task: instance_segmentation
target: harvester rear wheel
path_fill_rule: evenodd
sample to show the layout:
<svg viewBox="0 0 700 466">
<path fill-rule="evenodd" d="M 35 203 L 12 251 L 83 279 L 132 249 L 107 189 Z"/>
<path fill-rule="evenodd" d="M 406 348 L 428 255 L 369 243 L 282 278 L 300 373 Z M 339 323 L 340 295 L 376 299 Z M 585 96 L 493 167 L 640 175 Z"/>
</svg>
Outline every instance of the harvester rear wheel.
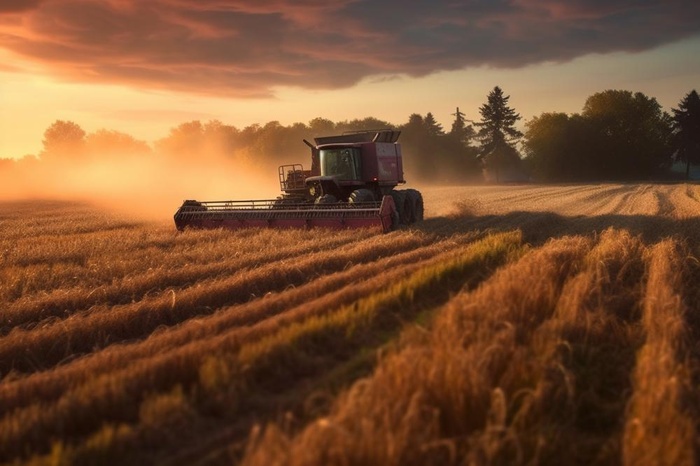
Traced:
<svg viewBox="0 0 700 466">
<path fill-rule="evenodd" d="M 413 204 L 412 200 L 408 194 L 409 193 L 405 193 L 405 200 L 403 208 L 404 219 L 405 219 L 404 223 L 408 225 L 413 224 L 415 221 L 414 215 L 415 213 L 413 209 Z"/>
<path fill-rule="evenodd" d="M 420 192 L 414 189 L 406 189 L 406 195 L 407 199 L 411 204 L 412 218 L 412 222 L 418 222 L 423 221 L 424 217 L 424 205 L 422 195 Z"/>
</svg>

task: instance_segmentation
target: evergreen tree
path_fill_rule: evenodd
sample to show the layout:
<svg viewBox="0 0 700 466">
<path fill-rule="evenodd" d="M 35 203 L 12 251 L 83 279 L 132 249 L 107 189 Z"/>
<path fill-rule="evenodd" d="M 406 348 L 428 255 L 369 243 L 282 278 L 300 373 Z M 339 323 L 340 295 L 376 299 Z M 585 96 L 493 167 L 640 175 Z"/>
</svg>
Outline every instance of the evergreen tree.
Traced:
<svg viewBox="0 0 700 466">
<path fill-rule="evenodd" d="M 453 115 L 456 116 L 451 129 L 451 134 L 461 135 L 465 128 L 465 114 L 459 110 L 459 107 L 456 107 L 456 111 Z"/>
<path fill-rule="evenodd" d="M 469 146 L 469 141 L 475 136 L 475 132 L 472 126 L 466 124 L 465 114 L 459 110 L 458 106 L 453 114 L 455 118 L 451 128 L 450 135 L 452 138 L 460 142 L 466 146 Z"/>
<path fill-rule="evenodd" d="M 513 126 L 522 117 L 507 105 L 510 96 L 505 96 L 497 85 L 489 94 L 487 98 L 487 103 L 480 107 L 481 121 L 474 124 L 480 128 L 476 136 L 480 142 L 479 156 L 486 162 L 487 168 L 492 168 L 495 173 L 497 182 L 499 182 L 501 172 L 504 168 L 511 167 L 517 164 L 519 160 L 514 144 L 524 135 Z"/>
<path fill-rule="evenodd" d="M 415 128 L 413 129 L 418 129 L 424 125 L 424 120 L 423 118 L 420 114 L 414 113 L 409 116 L 409 118 L 408 123 L 404 126 L 409 126 Z"/>
<path fill-rule="evenodd" d="M 425 117 L 423 121 L 427 131 L 428 135 L 432 136 L 436 136 L 443 135 L 444 133 L 442 126 L 436 121 L 432 113 L 428 112 Z"/>
<path fill-rule="evenodd" d="M 700 97 L 696 91 L 692 90 L 680 101 L 678 109 L 672 109 L 673 113 L 674 141 L 676 152 L 676 160 L 681 161 L 686 163 L 686 179 L 689 178 L 691 164 L 700 163 Z"/>
</svg>

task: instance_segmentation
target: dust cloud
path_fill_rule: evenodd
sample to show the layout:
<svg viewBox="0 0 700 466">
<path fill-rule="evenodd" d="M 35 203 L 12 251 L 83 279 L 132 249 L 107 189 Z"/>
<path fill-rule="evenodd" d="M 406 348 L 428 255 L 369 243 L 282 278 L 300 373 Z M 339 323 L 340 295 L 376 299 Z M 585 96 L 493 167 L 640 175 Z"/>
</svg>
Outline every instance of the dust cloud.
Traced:
<svg viewBox="0 0 700 466">
<path fill-rule="evenodd" d="M 276 166 L 257 163 L 243 154 L 236 156 L 208 153 L 195 155 L 186 159 L 153 154 L 121 157 L 113 155 L 101 158 L 97 155 L 65 160 L 27 158 L 16 161 L 3 161 L 0 165 L 0 200 L 64 200 L 89 202 L 99 207 L 138 218 L 156 221 L 172 221 L 172 216 L 185 199 L 208 200 L 274 199 L 280 193 Z"/>
</svg>

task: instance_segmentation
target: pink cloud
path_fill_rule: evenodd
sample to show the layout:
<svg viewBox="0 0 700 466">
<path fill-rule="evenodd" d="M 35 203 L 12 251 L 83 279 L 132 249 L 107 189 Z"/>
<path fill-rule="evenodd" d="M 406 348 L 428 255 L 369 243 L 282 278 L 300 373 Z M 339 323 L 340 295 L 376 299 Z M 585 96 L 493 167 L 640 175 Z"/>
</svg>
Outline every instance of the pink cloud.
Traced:
<svg viewBox="0 0 700 466">
<path fill-rule="evenodd" d="M 37 63 L 63 79 L 84 82 L 98 82 L 245 97 L 268 97 L 276 86 L 298 86 L 308 88 L 337 88 L 351 85 L 364 78 L 399 74 L 420 75 L 472 66 L 516 67 L 544 61 L 565 61 L 590 52 L 633 51 L 642 50 L 700 33 L 700 4 L 694 0 L 576 0 L 564 3 L 552 0 L 468 1 L 446 0 L 427 2 L 352 0 L 261 0 L 256 2 L 240 0 L 6 0 L 0 7 L 0 47 Z"/>
</svg>

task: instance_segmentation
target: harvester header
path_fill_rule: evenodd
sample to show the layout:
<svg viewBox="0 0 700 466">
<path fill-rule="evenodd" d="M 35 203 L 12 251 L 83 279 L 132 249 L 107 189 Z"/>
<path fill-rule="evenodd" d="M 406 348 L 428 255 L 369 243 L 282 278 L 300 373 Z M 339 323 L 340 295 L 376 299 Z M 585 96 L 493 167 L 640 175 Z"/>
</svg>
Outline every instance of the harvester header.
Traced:
<svg viewBox="0 0 700 466">
<path fill-rule="evenodd" d="M 242 201 L 206 201 L 186 200 L 175 214 L 175 224 L 179 231 L 187 227 L 233 229 L 253 227 L 294 228 L 324 227 L 337 229 L 344 228 L 378 227 L 387 233 L 402 224 L 410 224 L 423 219 L 423 198 L 415 189 L 395 190 L 396 186 L 404 183 L 401 147 L 397 141 L 401 132 L 393 130 L 375 130 L 348 133 L 314 138 L 315 144 L 303 140 L 311 150 L 311 168 L 307 170 L 300 164 L 279 166 L 278 173 L 282 194 L 275 199 Z"/>
</svg>

